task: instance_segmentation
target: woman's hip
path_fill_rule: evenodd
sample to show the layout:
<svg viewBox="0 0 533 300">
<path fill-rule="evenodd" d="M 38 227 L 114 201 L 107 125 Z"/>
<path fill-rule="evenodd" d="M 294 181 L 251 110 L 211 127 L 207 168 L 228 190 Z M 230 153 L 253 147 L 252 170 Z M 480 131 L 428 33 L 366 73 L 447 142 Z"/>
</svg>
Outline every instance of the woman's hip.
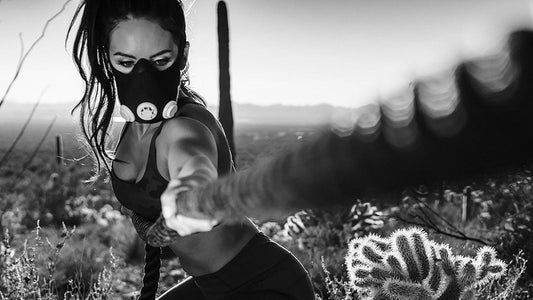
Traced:
<svg viewBox="0 0 533 300">
<path fill-rule="evenodd" d="M 267 237 L 263 233 L 259 232 L 250 240 L 236 256 L 218 271 L 210 274 L 194 277 L 195 282 L 208 300 L 229 299 L 298 299 L 305 300 L 314 299 L 314 294 L 308 273 L 298 260 L 287 250 Z"/>
</svg>

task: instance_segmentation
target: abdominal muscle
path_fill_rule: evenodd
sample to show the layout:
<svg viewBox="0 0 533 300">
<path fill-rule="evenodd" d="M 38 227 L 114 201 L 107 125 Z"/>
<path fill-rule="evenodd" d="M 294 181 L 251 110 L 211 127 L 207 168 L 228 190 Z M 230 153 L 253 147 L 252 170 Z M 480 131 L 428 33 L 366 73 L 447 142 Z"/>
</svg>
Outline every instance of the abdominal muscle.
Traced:
<svg viewBox="0 0 533 300">
<path fill-rule="evenodd" d="M 170 247 L 180 260 L 181 267 L 191 276 L 200 276 L 218 271 L 240 252 L 240 251 L 258 230 L 249 219 L 243 219 L 242 223 L 222 224 L 207 232 L 196 233 L 189 236 L 179 237 Z"/>
</svg>

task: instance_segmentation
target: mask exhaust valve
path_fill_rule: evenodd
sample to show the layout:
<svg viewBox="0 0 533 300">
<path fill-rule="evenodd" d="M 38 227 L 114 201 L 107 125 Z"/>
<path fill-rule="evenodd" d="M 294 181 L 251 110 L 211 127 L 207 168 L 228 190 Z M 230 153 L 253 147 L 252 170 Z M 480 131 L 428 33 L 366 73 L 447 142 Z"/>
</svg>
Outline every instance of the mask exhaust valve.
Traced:
<svg viewBox="0 0 533 300">
<path fill-rule="evenodd" d="M 153 104 L 149 102 L 142 102 L 144 103 L 139 104 L 137 108 L 137 114 L 142 120 L 147 121 L 153 120 L 157 115 L 157 107 Z"/>
<path fill-rule="evenodd" d="M 120 115 L 124 118 L 126 122 L 131 122 L 135 121 L 135 116 L 131 110 L 125 105 L 121 105 L 120 108 Z"/>
<path fill-rule="evenodd" d="M 162 117 L 166 119 L 170 119 L 170 118 L 174 117 L 177 111 L 177 101 L 169 101 L 165 106 L 162 113 Z"/>
</svg>

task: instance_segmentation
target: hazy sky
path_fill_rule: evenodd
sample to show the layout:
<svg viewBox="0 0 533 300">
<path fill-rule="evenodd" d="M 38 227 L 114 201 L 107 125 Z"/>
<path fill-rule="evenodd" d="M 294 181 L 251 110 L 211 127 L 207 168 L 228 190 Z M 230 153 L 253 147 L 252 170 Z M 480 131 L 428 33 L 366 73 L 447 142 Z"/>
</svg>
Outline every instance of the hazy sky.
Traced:
<svg viewBox="0 0 533 300">
<path fill-rule="evenodd" d="M 227 0 L 229 10 L 232 89 L 233 100 L 239 103 L 304 105 L 322 103 L 346 106 L 357 106 L 402 87 L 416 76 L 433 73 L 451 65 L 461 57 L 478 55 L 491 52 L 507 32 L 519 26 L 531 26 L 531 1 L 526 0 L 313 0 Z M 43 89 L 48 88 L 44 98 L 45 102 L 72 102 L 77 100 L 82 92 L 81 82 L 63 42 L 70 19 L 77 4 L 74 0 L 62 16 L 52 23 L 46 36 L 27 60 L 19 80 L 11 92 L 10 102 L 34 102 Z M 46 19 L 61 7 L 63 0 L 0 0 L 0 95 L 4 91 L 15 69 L 19 54 L 18 33 L 22 32 L 26 47 L 36 38 Z M 216 26 L 216 0 L 197 0 L 188 16 L 188 30 L 190 43 L 191 85 L 212 104 L 218 104 L 218 64 Z"/>
</svg>

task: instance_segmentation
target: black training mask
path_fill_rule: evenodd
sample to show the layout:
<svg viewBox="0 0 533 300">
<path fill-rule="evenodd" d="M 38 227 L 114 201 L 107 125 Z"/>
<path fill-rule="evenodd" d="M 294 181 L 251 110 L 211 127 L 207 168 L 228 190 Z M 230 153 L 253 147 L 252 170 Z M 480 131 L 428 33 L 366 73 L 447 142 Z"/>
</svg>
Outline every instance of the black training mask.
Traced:
<svg viewBox="0 0 533 300">
<path fill-rule="evenodd" d="M 154 123 L 171 118 L 176 114 L 177 108 L 177 96 L 180 77 L 179 59 L 176 59 L 172 66 L 162 71 L 157 70 L 147 59 L 140 59 L 136 63 L 131 72 L 127 74 L 122 73 L 114 68 L 113 71 L 118 92 L 119 101 L 121 105 L 120 110 L 121 116 L 128 122 L 136 121 L 140 123 Z"/>
</svg>

